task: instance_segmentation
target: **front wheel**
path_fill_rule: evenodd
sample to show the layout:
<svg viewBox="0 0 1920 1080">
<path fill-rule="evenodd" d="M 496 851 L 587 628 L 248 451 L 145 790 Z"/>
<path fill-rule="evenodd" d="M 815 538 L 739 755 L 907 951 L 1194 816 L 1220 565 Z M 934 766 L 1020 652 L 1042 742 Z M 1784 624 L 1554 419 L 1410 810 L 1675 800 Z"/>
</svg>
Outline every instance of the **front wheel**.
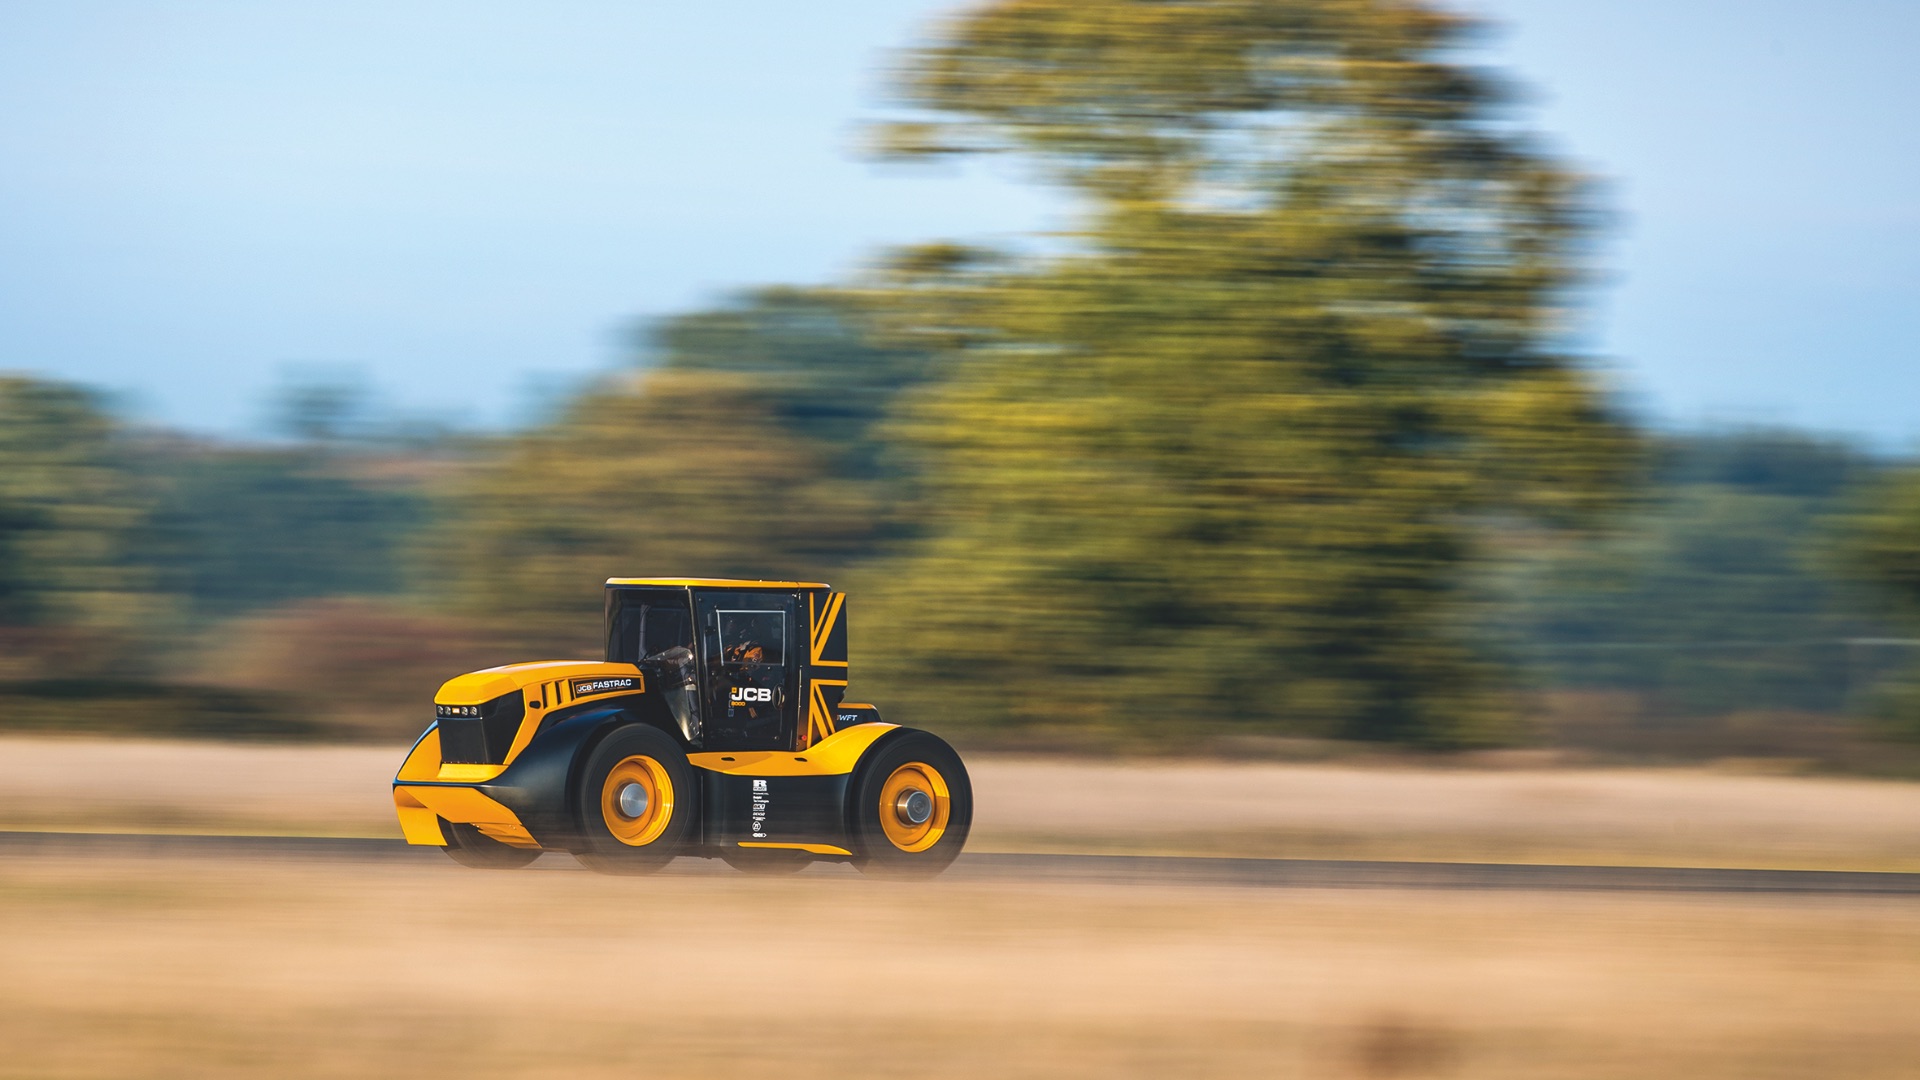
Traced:
<svg viewBox="0 0 1920 1080">
<path fill-rule="evenodd" d="M 574 854 L 585 866 L 604 873 L 623 874 L 649 873 L 660 869 L 676 856 L 690 832 L 695 811 L 694 778 L 685 753 L 674 739 L 653 727 L 631 726 L 613 732 L 592 750 L 583 773 L 577 807 L 586 846 Z"/>
<path fill-rule="evenodd" d="M 855 864 L 865 873 L 897 877 L 931 877 L 945 870 L 961 852 L 970 829 L 973 805 L 970 779 L 959 757 L 944 741 L 927 732 L 905 731 L 881 742 L 862 766 L 854 787 L 852 832 L 859 849 Z"/>
<path fill-rule="evenodd" d="M 541 850 L 516 847 L 488 837 L 472 824 L 451 822 L 441 819 L 439 825 L 447 843 L 442 849 L 454 861 L 470 868 L 487 869 L 516 869 L 528 865 L 542 854 Z"/>
</svg>

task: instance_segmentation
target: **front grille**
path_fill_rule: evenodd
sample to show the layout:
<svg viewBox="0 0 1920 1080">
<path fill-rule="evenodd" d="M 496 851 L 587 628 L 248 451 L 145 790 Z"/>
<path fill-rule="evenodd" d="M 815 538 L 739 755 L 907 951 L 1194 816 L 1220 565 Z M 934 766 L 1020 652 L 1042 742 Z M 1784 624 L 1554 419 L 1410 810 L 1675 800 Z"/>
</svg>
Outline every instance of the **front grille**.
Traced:
<svg viewBox="0 0 1920 1080">
<path fill-rule="evenodd" d="M 448 764 L 502 764 L 524 717 L 524 702 L 518 691 L 495 698 L 479 707 L 480 716 L 449 716 L 449 707 L 441 707 L 438 721 L 440 732 L 441 761 Z"/>
</svg>

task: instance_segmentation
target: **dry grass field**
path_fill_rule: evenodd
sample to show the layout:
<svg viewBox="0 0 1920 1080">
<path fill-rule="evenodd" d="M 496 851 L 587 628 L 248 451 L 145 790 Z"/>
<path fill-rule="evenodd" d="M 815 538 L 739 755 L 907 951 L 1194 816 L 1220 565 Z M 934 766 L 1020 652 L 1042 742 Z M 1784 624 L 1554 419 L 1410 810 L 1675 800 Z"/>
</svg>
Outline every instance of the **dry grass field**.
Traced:
<svg viewBox="0 0 1920 1080">
<path fill-rule="evenodd" d="M 1566 1078 L 1910 1078 L 1920 1073 L 1920 907 L 1909 900 L 1519 893 L 1339 892 L 1111 885 L 898 884 L 827 872 L 773 880 L 718 873 L 615 880 L 576 870 L 561 856 L 514 874 L 465 871 L 421 856 L 417 863 L 17 857 L 0 867 L 0 1077 L 821 1078 L 901 1077 Z"/>
<path fill-rule="evenodd" d="M 1911 898 L 1289 889 L 955 879 L 918 884 L 871 881 L 838 866 L 774 880 L 720 870 L 621 880 L 586 873 L 564 855 L 512 874 L 463 870 L 435 855 L 366 861 L 197 855 L 77 857 L 21 847 L 0 862 L 0 1078 L 450 1077 L 477 1078 L 1254 1077 L 1539 1080 L 1598 1078 L 1910 1078 L 1920 1070 L 1920 905 Z M 1080 762 L 981 756 L 973 764 L 980 805 L 975 848 L 1920 869 L 1920 785 L 1674 771 L 1371 769 L 1332 765 Z M 385 788 L 399 749 L 9 738 L 0 741 L 0 827 L 394 835 Z"/>
<path fill-rule="evenodd" d="M 1920 870 L 1920 783 L 1734 774 L 1700 769 L 1465 769 L 1303 764 L 1142 763 L 979 756 L 969 761 L 979 799 L 973 849 L 1447 860 Z M 0 828 L 398 835 L 387 791 L 404 748 L 101 740 L 0 737 Z"/>
</svg>

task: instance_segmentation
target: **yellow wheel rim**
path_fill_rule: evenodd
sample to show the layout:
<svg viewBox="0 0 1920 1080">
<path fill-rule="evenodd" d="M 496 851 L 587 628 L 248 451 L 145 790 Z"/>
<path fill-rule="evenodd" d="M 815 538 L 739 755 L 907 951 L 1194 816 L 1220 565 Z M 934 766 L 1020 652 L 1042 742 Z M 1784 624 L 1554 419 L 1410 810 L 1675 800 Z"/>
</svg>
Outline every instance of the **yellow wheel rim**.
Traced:
<svg viewBox="0 0 1920 1080">
<path fill-rule="evenodd" d="M 878 810 L 882 829 L 890 842 L 903 852 L 921 852 L 933 847 L 944 834 L 951 814 L 951 800 L 948 786 L 938 770 L 923 762 L 911 762 L 898 767 L 883 784 Z"/>
<path fill-rule="evenodd" d="M 672 818 L 674 809 L 674 790 L 669 774 L 661 763 L 649 756 L 637 755 L 620 760 L 610 771 L 603 785 L 600 803 L 604 822 L 612 836 L 623 844 L 636 847 L 644 846 L 658 839 L 665 831 Z M 644 795 L 644 808 L 635 815 L 628 812 L 639 800 L 626 789 L 635 784 Z"/>
</svg>

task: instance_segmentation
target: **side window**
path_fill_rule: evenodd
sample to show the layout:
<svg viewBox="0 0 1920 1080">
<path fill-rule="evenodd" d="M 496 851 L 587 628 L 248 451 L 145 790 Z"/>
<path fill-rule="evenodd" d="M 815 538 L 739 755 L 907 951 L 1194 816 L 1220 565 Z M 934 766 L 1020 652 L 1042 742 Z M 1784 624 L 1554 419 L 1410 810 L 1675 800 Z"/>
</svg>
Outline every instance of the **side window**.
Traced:
<svg viewBox="0 0 1920 1080">
<path fill-rule="evenodd" d="M 678 647 L 692 648 L 693 642 L 691 615 L 685 608 L 652 606 L 645 609 L 643 641 L 640 656 L 650 656 Z"/>
<path fill-rule="evenodd" d="M 734 610 L 720 609 L 717 613 L 719 617 L 721 653 L 724 663 L 784 664 L 785 612 L 774 610 Z"/>
</svg>

